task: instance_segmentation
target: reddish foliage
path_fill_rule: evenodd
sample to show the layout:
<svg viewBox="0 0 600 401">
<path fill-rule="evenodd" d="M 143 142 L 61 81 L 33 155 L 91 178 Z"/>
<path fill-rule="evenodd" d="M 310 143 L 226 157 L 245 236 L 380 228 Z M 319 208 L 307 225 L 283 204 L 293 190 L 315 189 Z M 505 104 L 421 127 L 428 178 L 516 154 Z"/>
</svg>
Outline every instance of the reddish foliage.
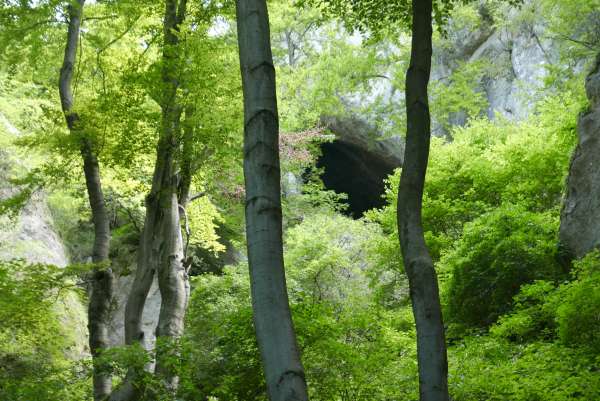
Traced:
<svg viewBox="0 0 600 401">
<path fill-rule="evenodd" d="M 280 155 L 282 159 L 295 163 L 306 165 L 310 164 L 313 160 L 314 155 L 309 150 L 308 146 L 311 142 L 318 141 L 323 141 L 327 140 L 328 136 L 324 134 L 325 129 L 321 127 L 317 127 L 313 129 L 299 132 L 285 133 L 287 132 L 280 133 L 279 138 Z"/>
</svg>

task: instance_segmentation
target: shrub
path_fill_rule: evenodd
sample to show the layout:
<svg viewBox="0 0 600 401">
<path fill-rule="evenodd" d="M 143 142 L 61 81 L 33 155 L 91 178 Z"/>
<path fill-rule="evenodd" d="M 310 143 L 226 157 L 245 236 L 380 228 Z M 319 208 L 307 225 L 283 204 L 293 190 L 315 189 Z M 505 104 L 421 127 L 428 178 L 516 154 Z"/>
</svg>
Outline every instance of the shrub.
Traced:
<svg viewBox="0 0 600 401">
<path fill-rule="evenodd" d="M 596 354 L 600 354 L 600 255 L 597 251 L 591 253 L 581 260 L 575 263 L 574 275 L 576 279 L 570 283 L 564 284 L 557 290 L 556 299 L 556 317 L 559 338 L 565 344 L 572 346 L 590 346 Z"/>
<path fill-rule="evenodd" d="M 554 338 L 556 333 L 555 310 L 553 303 L 556 287 L 552 282 L 540 280 L 532 284 L 522 286 L 520 291 L 514 298 L 515 302 L 513 311 L 506 315 L 500 317 L 497 324 L 492 327 L 490 331 L 493 335 L 515 341 L 523 342 L 541 338 L 544 339 L 550 339 Z"/>
<path fill-rule="evenodd" d="M 587 401 L 600 399 L 600 376 L 596 370 L 600 360 L 597 355 L 583 349 L 572 349 L 556 343 L 535 342 L 523 345 L 517 345 L 494 337 L 482 336 L 467 338 L 450 350 L 449 361 L 449 387 L 453 401 L 563 401 L 572 400 Z"/>
<path fill-rule="evenodd" d="M 505 205 L 465 225 L 462 236 L 453 249 L 445 255 L 440 263 L 442 269 L 449 271 L 451 275 L 446 294 L 447 316 L 449 321 L 473 327 L 485 327 L 495 322 L 499 316 L 509 311 L 514 297 L 522 285 L 541 279 L 556 280 L 562 276 L 562 272 L 554 256 L 555 251 L 557 220 L 549 214 L 530 212 L 517 205 Z"/>
</svg>

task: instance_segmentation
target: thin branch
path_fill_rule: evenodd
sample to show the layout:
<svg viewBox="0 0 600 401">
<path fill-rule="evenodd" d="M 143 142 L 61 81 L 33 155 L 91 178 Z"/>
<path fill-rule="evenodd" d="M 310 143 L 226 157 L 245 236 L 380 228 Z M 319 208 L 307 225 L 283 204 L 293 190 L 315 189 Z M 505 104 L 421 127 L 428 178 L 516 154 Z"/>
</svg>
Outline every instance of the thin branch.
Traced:
<svg viewBox="0 0 600 401">
<path fill-rule="evenodd" d="M 105 51 L 111 46 L 121 39 L 128 33 L 132 30 L 136 23 L 140 20 L 141 16 L 142 15 L 138 15 L 128 27 L 122 32 L 97 51 L 98 56 Z"/>
<path fill-rule="evenodd" d="M 17 33 L 22 34 L 43 25 L 56 23 L 59 24 L 67 24 L 67 21 L 62 21 L 55 19 L 47 19 L 49 20 L 39 21 L 26 27 L 21 28 L 14 31 Z"/>
<path fill-rule="evenodd" d="M 596 48 L 592 43 L 579 40 L 573 38 L 567 35 L 561 34 L 557 34 L 556 36 L 552 37 L 552 39 L 569 41 L 583 46 L 590 50 L 596 50 Z"/>
<path fill-rule="evenodd" d="M 207 195 L 207 193 L 205 192 L 201 192 L 189 197 L 188 202 L 189 203 L 193 202 L 194 201 Z"/>
<path fill-rule="evenodd" d="M 107 20 L 111 19 L 110 20 L 120 17 L 116 14 L 111 14 L 113 15 L 101 16 L 84 17 L 82 21 L 97 20 L 95 21 Z"/>
<path fill-rule="evenodd" d="M 123 204 L 120 200 L 116 199 L 118 206 L 122 208 L 127 214 L 131 222 L 138 233 L 142 232 L 136 221 L 135 217 L 134 217 L 132 212 L 131 209 L 123 205 Z"/>
<path fill-rule="evenodd" d="M 533 29 L 532 29 L 531 33 L 534 38 L 535 39 L 538 46 L 542 52 L 547 61 L 550 62 L 550 58 L 548 54 L 542 44 L 540 39 Z"/>
</svg>

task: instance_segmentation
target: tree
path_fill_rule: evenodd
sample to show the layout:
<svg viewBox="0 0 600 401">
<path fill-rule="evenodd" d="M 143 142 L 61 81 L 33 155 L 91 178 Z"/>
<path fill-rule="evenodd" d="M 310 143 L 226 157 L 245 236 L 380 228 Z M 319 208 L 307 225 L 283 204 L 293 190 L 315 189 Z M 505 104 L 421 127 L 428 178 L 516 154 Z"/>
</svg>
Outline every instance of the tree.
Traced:
<svg viewBox="0 0 600 401">
<path fill-rule="evenodd" d="M 244 171 L 246 194 L 246 232 L 255 328 L 264 367 L 269 398 L 274 401 L 309 400 L 303 367 L 300 358 L 290 311 L 284 269 L 282 235 L 282 215 L 280 191 L 280 165 L 278 147 L 279 127 L 275 83 L 275 73 L 271 51 L 268 12 L 265 0 L 237 0 L 237 19 L 240 60 L 244 99 Z"/>
<path fill-rule="evenodd" d="M 312 3 L 326 5 L 325 11 L 341 16 L 350 27 L 379 33 L 399 21 L 411 25 L 412 41 L 410 64 L 406 75 L 405 98 L 407 121 L 407 132 L 405 154 L 398 194 L 397 219 L 398 231 L 405 271 L 409 280 L 410 293 L 417 331 L 417 347 L 421 401 L 445 401 L 449 399 L 447 380 L 448 363 L 437 276 L 424 237 L 421 215 L 423 192 L 428 160 L 430 139 L 430 115 L 427 89 L 431 72 L 433 8 L 433 0 L 419 0 L 387 2 L 357 1 L 350 4 L 336 0 L 317 0 Z M 452 2 L 441 2 L 436 10 L 437 20 L 441 22 L 452 6 Z"/>
<path fill-rule="evenodd" d="M 421 217 L 424 184 L 428 161 L 431 134 L 430 127 L 430 116 L 427 90 L 431 71 L 432 39 L 432 0 L 412 0 L 412 43 L 410 64 L 406 77 L 406 98 L 407 132 L 404 162 L 398 192 L 397 214 L 398 230 L 404 265 L 409 281 L 410 292 L 417 331 L 417 348 L 420 382 L 420 400 L 425 401 L 445 401 L 449 399 L 447 379 L 448 363 L 437 277 L 431 257 L 425 241 Z"/>
<path fill-rule="evenodd" d="M 128 346 L 143 342 L 142 315 L 147 296 L 155 274 L 157 274 L 161 298 L 161 305 L 158 324 L 156 331 L 157 340 L 170 342 L 177 339 L 182 333 L 185 313 L 189 292 L 188 275 L 184 264 L 183 243 L 180 222 L 178 195 L 178 169 L 176 156 L 179 149 L 180 123 L 182 111 L 177 92 L 180 86 L 178 71 L 180 61 L 179 34 L 180 28 L 186 16 L 187 0 L 167 0 L 165 4 L 161 74 L 162 84 L 159 101 L 162 112 L 160 133 L 151 190 L 146 199 L 146 215 L 138 252 L 138 266 L 132 288 L 128 298 L 125 313 L 125 341 Z M 155 372 L 162 378 L 167 389 L 171 391 L 176 390 L 178 379 L 167 361 L 169 355 L 164 352 L 157 352 Z M 135 383 L 137 373 L 130 369 L 126 382 L 111 399 L 116 400 L 134 400 L 139 392 L 140 383 Z M 158 348 L 163 351 L 169 349 L 169 346 Z"/>
<path fill-rule="evenodd" d="M 63 64 L 60 71 L 59 88 L 62 109 L 70 132 L 79 142 L 87 190 L 94 226 L 94 240 L 92 254 L 92 261 L 95 265 L 91 275 L 91 290 L 88 311 L 89 343 L 91 352 L 95 362 L 97 357 L 108 345 L 108 335 L 107 324 L 109 319 L 113 288 L 113 275 L 110 267 L 105 266 L 109 261 L 110 233 L 109 217 L 105 204 L 101 181 L 100 169 L 92 140 L 84 134 L 85 128 L 81 121 L 77 112 L 73 110 L 74 98 L 71 87 L 79 41 L 80 28 L 85 0 L 79 0 L 68 4 L 68 30 Z M 102 400 L 111 393 L 112 377 L 100 371 L 98 364 L 94 363 L 93 383 L 95 400 Z"/>
</svg>

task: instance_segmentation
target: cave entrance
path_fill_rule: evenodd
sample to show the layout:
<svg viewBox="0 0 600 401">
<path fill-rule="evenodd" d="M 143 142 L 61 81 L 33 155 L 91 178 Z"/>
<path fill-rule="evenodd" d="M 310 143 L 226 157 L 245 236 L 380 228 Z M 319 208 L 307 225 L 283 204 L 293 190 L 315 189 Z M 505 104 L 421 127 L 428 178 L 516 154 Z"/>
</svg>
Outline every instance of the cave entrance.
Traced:
<svg viewBox="0 0 600 401">
<path fill-rule="evenodd" d="M 322 154 L 317 161 L 317 167 L 322 168 L 324 171 L 321 177 L 326 188 L 337 193 L 345 193 L 348 197 L 347 202 L 348 206 L 347 215 L 359 219 L 365 211 L 375 208 L 379 208 L 385 205 L 383 197 L 385 190 L 384 181 L 398 166 L 375 152 L 347 142 L 337 140 L 320 145 Z"/>
</svg>

